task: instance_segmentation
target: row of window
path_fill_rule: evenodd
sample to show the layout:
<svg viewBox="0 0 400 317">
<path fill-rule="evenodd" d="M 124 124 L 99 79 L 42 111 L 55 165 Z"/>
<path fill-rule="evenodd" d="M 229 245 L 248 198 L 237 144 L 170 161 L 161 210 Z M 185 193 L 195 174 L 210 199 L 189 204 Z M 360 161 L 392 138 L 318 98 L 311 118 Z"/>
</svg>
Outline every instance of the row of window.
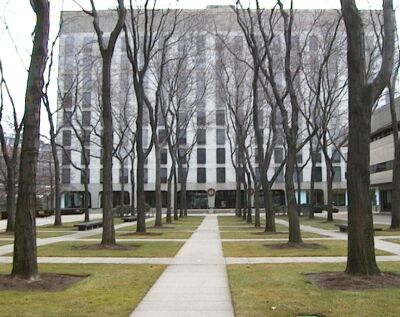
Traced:
<svg viewBox="0 0 400 317">
<path fill-rule="evenodd" d="M 226 169 L 223 167 L 216 167 L 216 179 L 217 183 L 226 183 Z M 197 183 L 207 183 L 207 169 L 203 167 L 199 167 L 197 170 Z M 129 176 L 129 172 L 128 168 L 124 168 L 119 170 L 119 183 L 128 183 Z M 61 180 L 63 184 L 70 184 L 71 180 L 71 172 L 69 168 L 62 168 L 62 178 Z M 333 168 L 334 174 L 333 178 L 333 182 L 342 182 L 341 172 L 341 168 L 342 167 L 338 166 Z M 322 167 L 315 167 L 314 172 L 315 182 L 322 182 Z M 296 183 L 298 181 L 303 182 L 303 170 L 300 169 L 294 172 L 293 178 Z M 161 168 L 160 170 L 161 182 L 165 184 L 168 178 L 168 168 Z M 81 174 L 81 184 L 83 184 L 86 176 L 89 184 L 90 176 L 90 169 L 86 172 L 82 171 Z M 277 183 L 282 183 L 284 180 L 283 171 L 281 171 L 276 180 Z M 146 167 L 144 170 L 144 179 L 145 183 L 148 183 L 148 170 Z M 103 169 L 100 169 L 100 183 L 104 182 L 103 181 Z M 260 181 L 260 175 L 259 170 L 260 169 L 256 168 L 256 176 Z M 186 173 L 186 168 L 183 171 L 184 176 Z M 177 179 L 181 179 L 181 175 L 179 174 Z"/>
</svg>

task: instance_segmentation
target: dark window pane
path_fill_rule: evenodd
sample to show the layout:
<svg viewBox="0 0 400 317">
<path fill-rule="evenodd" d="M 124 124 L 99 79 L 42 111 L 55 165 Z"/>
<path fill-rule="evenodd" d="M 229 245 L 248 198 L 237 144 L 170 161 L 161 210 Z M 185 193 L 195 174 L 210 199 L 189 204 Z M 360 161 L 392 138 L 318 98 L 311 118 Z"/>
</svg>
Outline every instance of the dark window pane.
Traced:
<svg viewBox="0 0 400 317">
<path fill-rule="evenodd" d="M 62 184 L 70 184 L 70 169 L 68 168 L 63 168 L 61 174 L 62 174 L 61 176 L 61 180 Z"/>
<path fill-rule="evenodd" d="M 200 164 L 206 164 L 206 149 L 200 148 L 201 149 L 197 149 L 197 163 Z"/>
<path fill-rule="evenodd" d="M 123 183 L 126 184 L 128 183 L 128 169 L 126 168 L 121 168 L 120 170 L 119 181 L 121 185 Z"/>
<path fill-rule="evenodd" d="M 225 148 L 218 148 L 217 151 L 217 164 L 224 164 L 225 162 Z"/>
<path fill-rule="evenodd" d="M 223 129 L 217 129 L 216 132 L 216 144 L 220 145 L 224 145 L 225 143 L 225 130 Z"/>
<path fill-rule="evenodd" d="M 333 167 L 334 174 L 333 181 L 336 182 L 341 182 L 342 178 L 341 180 L 341 168 L 340 166 L 337 166 Z"/>
<path fill-rule="evenodd" d="M 83 171 L 81 171 L 81 184 L 84 184 L 86 179 L 86 183 L 89 184 L 90 182 L 90 172 L 89 168 L 86 172 L 86 173 Z"/>
<path fill-rule="evenodd" d="M 81 164 L 83 165 L 87 164 L 85 162 L 86 159 L 88 166 L 90 163 L 90 151 L 91 150 L 87 149 L 85 151 L 81 153 Z"/>
<path fill-rule="evenodd" d="M 217 183 L 225 183 L 225 168 L 217 168 Z"/>
<path fill-rule="evenodd" d="M 332 151 L 332 159 L 333 163 L 340 163 L 341 159 L 341 157 L 339 151 L 335 149 L 335 150 Z"/>
<path fill-rule="evenodd" d="M 91 93 L 89 92 L 84 92 L 82 98 L 82 107 L 85 108 L 90 108 L 91 106 Z"/>
<path fill-rule="evenodd" d="M 197 168 L 197 183 L 206 183 L 206 169 L 204 168 Z"/>
<path fill-rule="evenodd" d="M 197 144 L 201 145 L 205 145 L 206 143 L 206 130 L 202 129 L 198 131 L 197 138 Z"/>
<path fill-rule="evenodd" d="M 167 183 L 168 173 L 168 172 L 167 168 L 162 168 L 160 169 L 161 183 Z"/>
<path fill-rule="evenodd" d="M 317 166 L 318 167 L 314 167 L 314 174 L 315 182 L 322 182 L 322 168 Z"/>
<path fill-rule="evenodd" d="M 161 164 L 167 164 L 168 162 L 168 153 L 166 149 L 162 149 L 161 152 Z"/>
<path fill-rule="evenodd" d="M 217 110 L 216 113 L 216 125 L 220 125 L 224 126 L 225 124 L 225 111 L 223 110 Z"/>
<path fill-rule="evenodd" d="M 91 112 L 89 111 L 83 111 L 82 114 L 82 126 L 87 127 L 89 127 L 91 123 Z"/>
<path fill-rule="evenodd" d="M 204 126 L 206 123 L 206 113 L 203 111 L 198 111 L 197 114 L 197 125 L 200 126 Z"/>
<path fill-rule="evenodd" d="M 62 155 L 62 164 L 64 165 L 68 165 L 70 164 L 71 154 L 71 150 L 63 150 Z"/>
<path fill-rule="evenodd" d="M 274 160 L 276 164 L 279 164 L 283 162 L 283 149 L 281 148 L 275 148 L 274 151 Z"/>
<path fill-rule="evenodd" d="M 71 146 L 71 131 L 69 130 L 65 130 L 64 129 L 63 134 L 62 142 L 64 146 Z"/>
</svg>

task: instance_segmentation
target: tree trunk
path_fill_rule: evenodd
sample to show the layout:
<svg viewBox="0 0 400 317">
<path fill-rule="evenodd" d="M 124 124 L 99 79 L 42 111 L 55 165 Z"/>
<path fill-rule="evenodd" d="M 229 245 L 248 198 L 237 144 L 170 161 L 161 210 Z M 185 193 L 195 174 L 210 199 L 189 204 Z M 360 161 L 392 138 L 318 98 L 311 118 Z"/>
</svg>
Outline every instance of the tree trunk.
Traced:
<svg viewBox="0 0 400 317">
<path fill-rule="evenodd" d="M 242 220 L 246 220 L 247 218 L 247 214 L 248 198 L 248 184 L 246 180 L 244 178 L 244 183 L 243 181 L 244 187 L 244 202 L 243 206 Z"/>
<path fill-rule="evenodd" d="M 131 215 L 134 215 L 135 213 L 135 186 L 134 169 L 134 162 L 135 161 L 131 160 L 131 169 L 130 173 L 131 189 Z"/>
<path fill-rule="evenodd" d="M 259 186 L 255 186 L 254 197 L 255 216 L 255 227 L 257 228 L 261 227 L 260 215 L 259 200 Z"/>
<path fill-rule="evenodd" d="M 15 231 L 12 276 L 30 280 L 38 279 L 38 272 L 36 246 L 36 230 L 35 216 L 36 194 L 36 171 L 39 147 L 40 127 L 40 115 L 42 91 L 44 82 L 43 76 L 46 65 L 48 49 L 48 41 L 50 21 L 49 20 L 49 4 L 47 0 L 32 0 L 31 5 L 36 15 L 37 19 L 34 34 L 33 47 L 31 57 L 31 61 L 29 69 L 25 100 L 24 126 L 21 152 L 17 207 L 16 212 Z"/>
<path fill-rule="evenodd" d="M 398 121 L 395 106 L 394 90 L 392 84 L 389 85 L 390 107 L 391 114 L 393 135 L 394 153 L 393 169 L 392 182 L 392 200 L 391 223 L 390 229 L 400 229 L 400 144 L 398 126 Z M 395 75 L 395 80 L 397 77 Z"/>
<path fill-rule="evenodd" d="M 363 22 L 354 0 L 341 0 L 342 12 L 347 34 L 348 93 L 349 132 L 348 151 L 347 174 L 348 206 L 348 253 L 346 273 L 354 275 L 375 275 L 380 273 L 375 256 L 373 222 L 370 194 L 370 175 L 369 171 L 370 155 L 369 151 L 371 124 L 371 114 L 373 105 L 379 97 L 385 87 L 389 83 L 393 67 L 394 45 L 395 40 L 394 31 L 394 21 L 393 2 L 389 0 L 383 0 L 383 12 L 384 22 L 383 26 L 385 39 L 383 42 L 382 59 L 381 67 L 376 77 L 371 81 L 367 79 L 366 70 L 364 32 Z"/>
<path fill-rule="evenodd" d="M 296 160 L 296 140 L 287 140 L 288 144 L 287 157 L 286 163 L 285 178 L 285 187 L 288 207 L 289 227 L 289 243 L 301 243 L 302 241 L 300 227 L 299 217 L 298 213 L 294 187 L 293 176 L 294 168 Z"/>
<path fill-rule="evenodd" d="M 153 135 L 153 141 L 155 153 L 155 159 L 156 163 L 155 168 L 156 168 L 155 183 L 155 198 L 156 208 L 155 227 L 161 227 L 162 225 L 162 203 L 161 182 L 161 153 L 157 138 L 157 133 L 154 137 Z M 154 135 L 154 130 L 153 133 Z"/>
<path fill-rule="evenodd" d="M 174 181 L 174 200 L 173 209 L 174 219 L 175 221 L 179 220 L 178 209 L 178 185 L 176 172 L 176 168 L 175 165 L 173 169 Z"/>
<path fill-rule="evenodd" d="M 327 220 L 328 222 L 332 222 L 333 221 L 332 204 L 332 191 L 334 174 L 332 166 L 329 164 L 327 164 L 327 189 Z"/>
<path fill-rule="evenodd" d="M 166 223 L 172 223 L 171 207 L 172 203 L 172 188 L 173 172 L 174 167 L 172 164 L 167 182 L 167 204 L 166 219 Z"/>
<path fill-rule="evenodd" d="M 84 220 L 85 222 L 89 222 L 90 221 L 89 208 L 89 191 L 87 179 L 88 171 L 88 166 L 86 166 L 85 171 L 84 192 Z"/>
<path fill-rule="evenodd" d="M 113 206 L 112 167 L 113 139 L 112 107 L 111 102 L 111 66 L 112 54 L 106 54 L 103 56 L 102 69 L 102 110 L 103 132 L 102 144 L 103 146 L 103 227 L 101 244 L 106 245 L 112 245 L 116 243 L 115 238 L 115 232 L 113 220 Z"/>
<path fill-rule="evenodd" d="M 249 172 L 246 172 L 247 180 L 248 180 L 247 199 L 247 213 L 246 222 L 250 224 L 253 222 L 252 219 L 252 208 L 251 199 L 252 193 L 251 195 L 252 187 L 251 176 Z"/>
<path fill-rule="evenodd" d="M 125 195 L 124 194 L 125 190 L 124 173 L 124 165 L 122 160 L 120 163 L 121 174 L 120 185 L 120 201 L 121 211 L 123 215 L 123 212 L 125 204 L 124 199 Z"/>
<path fill-rule="evenodd" d="M 6 201 L 7 213 L 7 218 L 8 216 L 7 223 L 6 232 L 14 232 L 15 228 L 15 224 L 16 202 L 16 189 L 17 191 L 16 182 L 16 164 L 12 167 L 10 163 L 10 167 L 11 168 L 7 167 L 7 185 L 6 189 L 7 193 Z"/>
<path fill-rule="evenodd" d="M 55 204 L 54 208 L 55 214 L 55 221 L 54 225 L 57 226 L 62 226 L 61 204 L 61 198 L 60 177 L 60 165 L 58 157 L 56 148 L 56 144 L 54 143 L 55 150 L 55 154 L 53 154 L 54 170 L 54 176 Z"/>
<path fill-rule="evenodd" d="M 240 180 L 240 176 L 238 170 L 238 168 L 235 169 L 236 173 L 236 182 L 235 201 L 235 214 L 236 216 L 240 216 L 241 212 L 241 188 L 240 184 L 241 184 Z"/>
<path fill-rule="evenodd" d="M 309 219 L 313 219 L 314 217 L 314 210 L 316 202 L 315 195 L 315 174 L 316 160 L 314 156 L 314 154 L 311 150 L 311 166 L 310 185 L 310 199 L 309 203 L 310 207 L 309 214 Z"/>
</svg>

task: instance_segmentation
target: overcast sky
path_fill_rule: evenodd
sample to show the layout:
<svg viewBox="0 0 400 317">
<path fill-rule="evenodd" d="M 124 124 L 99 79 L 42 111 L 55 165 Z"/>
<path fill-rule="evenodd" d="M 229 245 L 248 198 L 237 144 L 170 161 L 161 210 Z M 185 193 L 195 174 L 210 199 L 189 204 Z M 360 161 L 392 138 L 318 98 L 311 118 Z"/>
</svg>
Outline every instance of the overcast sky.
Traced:
<svg viewBox="0 0 400 317">
<path fill-rule="evenodd" d="M 35 22 L 35 16 L 31 8 L 29 0 L 0 0 L 0 58 L 3 64 L 5 76 L 15 100 L 21 118 L 24 108 L 24 97 L 26 85 L 27 73 L 27 69 L 29 66 L 32 43 L 32 33 Z M 173 7 L 199 9 L 203 9 L 208 5 L 234 5 L 236 1 L 228 0 L 184 0 L 178 1 L 158 0 L 158 7 Z M 51 0 L 51 32 L 50 41 L 55 38 L 58 28 L 59 17 L 62 10 L 80 10 L 80 7 L 72 0 Z M 321 9 L 340 8 L 340 0 L 294 0 L 294 7 L 300 9 L 311 9 L 309 8 Z M 377 9 L 381 8 L 382 0 L 358 0 L 357 4 L 360 9 Z M 56 59 L 52 74 L 51 102 L 55 105 L 56 99 L 57 60 Z M 107 9 L 116 7 L 116 0 L 96 0 L 95 2 L 99 9 Z M 41 130 L 42 134 L 47 135 L 49 126 L 42 110 Z M 90 0 L 75 0 L 85 8 L 89 8 Z M 269 0 L 260 2 L 269 8 L 274 1 Z M 399 6 L 400 0 L 394 0 L 395 9 Z M 283 4 L 288 4 L 290 0 L 283 0 Z M 399 20 L 399 13 L 397 12 L 397 20 Z M 57 49 L 54 56 L 58 55 Z M 243 0 L 243 5 L 247 2 Z"/>
</svg>

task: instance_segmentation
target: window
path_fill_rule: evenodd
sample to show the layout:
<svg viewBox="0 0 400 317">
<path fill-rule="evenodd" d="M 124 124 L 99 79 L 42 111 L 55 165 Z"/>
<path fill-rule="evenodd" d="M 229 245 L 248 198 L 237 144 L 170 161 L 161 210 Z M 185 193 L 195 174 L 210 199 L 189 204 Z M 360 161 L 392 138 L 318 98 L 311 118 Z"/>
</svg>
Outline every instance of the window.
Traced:
<svg viewBox="0 0 400 317">
<path fill-rule="evenodd" d="M 313 152 L 313 154 L 312 154 L 315 161 L 315 162 L 320 163 L 321 163 L 321 157 L 322 159 L 321 152 Z"/>
<path fill-rule="evenodd" d="M 257 167 L 255 169 L 255 178 L 257 182 L 260 182 L 261 177 L 260 174 L 260 169 L 261 168 Z"/>
<path fill-rule="evenodd" d="M 71 126 L 72 114 L 72 112 L 70 111 L 64 111 L 63 116 L 63 125 L 67 126 Z"/>
<path fill-rule="evenodd" d="M 216 132 L 216 144 L 220 145 L 224 145 L 225 143 L 225 130 L 223 129 L 217 129 Z"/>
<path fill-rule="evenodd" d="M 161 164 L 167 164 L 168 162 L 168 154 L 167 149 L 162 149 L 161 152 Z"/>
<path fill-rule="evenodd" d="M 205 145 L 206 143 L 206 131 L 205 129 L 201 129 L 198 131 L 197 138 L 197 144 L 200 145 Z"/>
<path fill-rule="evenodd" d="M 301 151 L 296 154 L 296 159 L 297 163 L 301 163 L 303 162 L 303 158 L 302 153 Z"/>
<path fill-rule="evenodd" d="M 341 159 L 340 154 L 338 150 L 334 149 L 332 152 L 332 162 L 335 163 L 340 163 Z"/>
<path fill-rule="evenodd" d="M 72 96 L 72 94 L 70 93 L 65 93 L 62 99 L 62 107 L 65 109 L 71 108 L 72 106 L 73 101 Z"/>
<path fill-rule="evenodd" d="M 198 111 L 197 114 L 197 125 L 200 126 L 204 126 L 206 123 L 206 115 L 205 111 Z"/>
<path fill-rule="evenodd" d="M 293 181 L 296 182 L 300 181 L 301 183 L 303 180 L 303 170 L 300 168 L 295 169 L 297 168 L 295 168 L 293 175 Z"/>
<path fill-rule="evenodd" d="M 216 113 L 216 125 L 223 126 L 225 125 L 225 111 L 223 110 L 217 110 Z"/>
<path fill-rule="evenodd" d="M 284 180 L 283 169 L 281 169 L 281 170 L 277 176 L 275 182 L 278 183 L 282 183 Z M 275 167 L 275 174 L 278 170 L 278 167 Z"/>
<path fill-rule="evenodd" d="M 66 165 L 70 164 L 71 154 L 71 150 L 66 150 L 64 149 L 62 153 L 62 165 Z"/>
<path fill-rule="evenodd" d="M 100 168 L 99 178 L 101 178 L 99 180 L 100 184 L 103 184 L 103 168 Z"/>
<path fill-rule="evenodd" d="M 264 124 L 264 114 L 262 109 L 261 108 L 258 112 L 258 124 L 260 128 L 263 128 Z"/>
<path fill-rule="evenodd" d="M 197 183 L 206 183 L 206 168 L 197 168 Z"/>
<path fill-rule="evenodd" d="M 217 148 L 217 153 L 216 151 L 217 159 L 217 164 L 224 164 L 225 162 L 225 148 Z"/>
<path fill-rule="evenodd" d="M 81 181 L 80 179 L 81 184 L 85 184 L 85 181 L 88 185 L 90 182 L 90 171 L 88 168 L 87 173 L 84 172 L 86 171 L 81 171 Z"/>
<path fill-rule="evenodd" d="M 62 142 L 64 146 L 71 146 L 71 131 L 69 130 L 64 130 L 63 133 Z"/>
<path fill-rule="evenodd" d="M 158 132 L 158 137 L 159 143 L 161 143 L 166 140 L 167 136 L 167 133 L 165 129 L 159 129 Z"/>
<path fill-rule="evenodd" d="M 73 77 L 71 74 L 65 74 L 64 77 L 64 81 L 63 85 L 64 87 L 64 91 L 71 91 L 73 87 L 72 87 L 74 82 Z"/>
<path fill-rule="evenodd" d="M 91 112 L 89 111 L 83 111 L 82 114 L 82 126 L 85 127 L 90 127 L 91 121 Z"/>
<path fill-rule="evenodd" d="M 182 168 L 182 172 L 180 168 L 178 168 L 178 182 L 181 183 L 181 181 L 183 178 L 184 176 L 186 179 L 187 173 L 187 172 L 186 168 Z"/>
<path fill-rule="evenodd" d="M 161 168 L 160 171 L 161 183 L 165 184 L 166 182 L 167 184 L 168 172 L 167 168 Z"/>
<path fill-rule="evenodd" d="M 186 149 L 179 149 L 179 159 L 181 163 L 185 164 L 186 162 Z"/>
<path fill-rule="evenodd" d="M 120 168 L 119 173 L 120 171 L 119 180 L 120 184 L 127 184 L 128 182 L 128 169 L 126 168 Z"/>
<path fill-rule="evenodd" d="M 206 149 L 202 148 L 198 148 L 200 149 L 197 149 L 197 163 L 200 164 L 206 164 Z"/>
<path fill-rule="evenodd" d="M 217 183 L 225 183 L 225 168 L 217 168 Z"/>
<path fill-rule="evenodd" d="M 88 166 L 90 163 L 90 151 L 91 150 L 87 149 L 83 152 L 81 152 L 81 164 L 84 165 L 85 165 L 85 159 L 86 159 Z"/>
<path fill-rule="evenodd" d="M 320 167 L 314 167 L 314 178 L 315 182 L 322 182 L 322 168 Z"/>
<path fill-rule="evenodd" d="M 88 130 L 82 130 L 82 140 L 84 145 L 90 145 L 90 131 Z"/>
<path fill-rule="evenodd" d="M 186 131 L 184 130 L 180 130 L 178 136 L 178 144 L 181 145 L 186 145 Z"/>
<path fill-rule="evenodd" d="M 309 43 L 309 47 L 310 51 L 314 51 L 318 50 L 318 40 L 316 36 L 314 35 L 312 36 L 311 37 Z"/>
<path fill-rule="evenodd" d="M 281 148 L 275 148 L 274 151 L 274 158 L 275 164 L 279 164 L 283 162 L 283 149 Z"/>
<path fill-rule="evenodd" d="M 90 108 L 91 106 L 91 92 L 83 92 L 82 101 L 82 107 L 85 108 Z"/>
<path fill-rule="evenodd" d="M 340 166 L 337 166 L 333 167 L 334 176 L 333 178 L 333 182 L 341 182 L 342 178 L 341 180 L 341 168 Z"/>
<path fill-rule="evenodd" d="M 61 174 L 61 180 L 62 184 L 70 184 L 70 169 L 68 168 L 63 168 L 61 172 L 62 176 Z"/>
</svg>

